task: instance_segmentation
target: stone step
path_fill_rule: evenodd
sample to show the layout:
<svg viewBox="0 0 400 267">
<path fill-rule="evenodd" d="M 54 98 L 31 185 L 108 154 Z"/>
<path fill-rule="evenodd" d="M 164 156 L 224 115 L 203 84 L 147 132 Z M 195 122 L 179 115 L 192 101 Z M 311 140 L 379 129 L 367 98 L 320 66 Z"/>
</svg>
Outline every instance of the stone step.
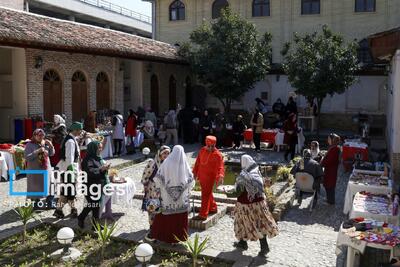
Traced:
<svg viewBox="0 0 400 267">
<path fill-rule="evenodd" d="M 200 209 L 201 204 L 200 206 L 195 206 L 195 213 L 191 212 L 189 215 L 189 227 L 193 229 L 200 230 L 206 230 L 213 226 L 217 224 L 220 219 L 227 214 L 227 207 L 224 205 L 218 205 L 218 212 L 215 214 L 209 215 L 207 219 L 204 221 L 194 220 L 192 219 L 193 217 L 198 215 L 198 213 L 197 213 Z"/>
<path fill-rule="evenodd" d="M 284 191 L 282 195 L 280 195 L 277 201 L 277 203 L 272 214 L 275 220 L 277 221 L 281 220 L 283 216 L 286 212 L 292 205 L 295 199 L 295 191 L 293 186 L 290 186 Z"/>
</svg>

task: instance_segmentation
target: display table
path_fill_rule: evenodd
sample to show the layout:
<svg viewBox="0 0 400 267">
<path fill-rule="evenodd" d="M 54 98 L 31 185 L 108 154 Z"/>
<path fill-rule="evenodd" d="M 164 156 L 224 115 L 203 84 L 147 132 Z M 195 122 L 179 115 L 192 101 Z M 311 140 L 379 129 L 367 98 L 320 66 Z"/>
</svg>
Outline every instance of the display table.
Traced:
<svg viewBox="0 0 400 267">
<path fill-rule="evenodd" d="M 305 128 L 303 124 L 302 125 L 301 121 L 306 120 L 310 120 L 311 122 L 311 132 L 314 132 L 316 128 L 316 117 L 314 116 L 308 116 L 300 115 L 297 117 L 299 125 L 304 129 Z"/>
<path fill-rule="evenodd" d="M 375 194 L 379 194 L 386 195 L 392 193 L 392 181 L 386 177 L 382 177 L 383 172 L 364 171 L 358 170 L 354 170 L 350 177 L 347 187 L 345 197 L 343 212 L 345 214 L 349 213 L 352 207 L 353 202 L 353 198 L 356 194 L 356 193 L 364 191 L 369 192 Z"/>
<path fill-rule="evenodd" d="M 0 153 L 2 157 L 3 158 L 7 168 L 7 170 L 15 170 L 14 156 L 10 152 L 4 151 L 0 151 Z M 5 176 L 6 180 L 10 180 L 9 179 L 8 175 Z M 15 176 L 14 179 L 15 181 Z"/>
<path fill-rule="evenodd" d="M 353 161 L 356 159 L 355 155 L 357 154 L 361 154 L 361 160 L 364 161 L 368 161 L 368 145 L 364 143 L 349 142 L 345 142 L 342 149 L 342 157 L 343 161 Z"/>
<path fill-rule="evenodd" d="M 131 205 L 133 200 L 134 195 L 136 191 L 136 188 L 134 183 L 132 179 L 130 178 L 125 178 L 126 182 L 124 183 L 111 183 L 106 187 L 110 187 L 110 194 L 106 196 L 104 196 L 102 202 L 100 211 L 103 211 L 105 205 L 111 197 L 112 204 L 123 205 Z"/>
<path fill-rule="evenodd" d="M 104 136 L 103 147 L 103 149 L 101 153 L 101 157 L 105 159 L 108 158 L 112 158 L 113 156 L 113 150 L 112 139 L 111 135 L 107 135 L 109 136 Z M 123 144 L 123 148 L 125 147 Z"/>
<path fill-rule="evenodd" d="M 391 200 L 387 196 L 383 195 L 379 195 L 363 192 L 359 192 L 355 194 L 353 203 L 351 211 L 349 217 L 351 219 L 361 217 L 374 219 L 374 220 L 387 222 L 394 225 L 399 225 L 399 218 L 397 214 L 393 215 L 392 212 L 392 207 Z"/>
<path fill-rule="evenodd" d="M 396 247 L 400 242 L 399 228 L 396 226 L 383 224 L 383 222 L 378 222 L 366 220 L 365 222 L 374 225 L 379 225 L 380 229 L 373 225 L 373 229 L 368 230 L 364 231 L 358 231 L 353 227 L 348 229 L 344 229 L 342 224 L 339 231 L 336 246 L 336 254 L 339 255 L 343 246 L 348 247 L 347 254 L 346 267 L 353 267 L 355 263 L 355 257 L 357 252 L 363 254 L 366 248 L 369 247 L 377 249 L 390 250 L 392 257 L 398 253 L 398 249 Z M 385 226 L 387 227 L 380 227 Z"/>
<path fill-rule="evenodd" d="M 5 178 L 3 179 L 8 180 L 8 166 L 7 166 L 5 158 L 3 157 L 1 153 L 0 154 L 0 178 Z"/>
<path fill-rule="evenodd" d="M 271 144 L 275 144 L 275 138 L 279 131 L 280 130 L 274 129 L 264 129 L 260 136 L 261 142 L 269 143 Z M 249 129 L 245 130 L 243 135 L 245 141 L 250 142 L 253 140 L 253 131 L 252 129 Z"/>
<path fill-rule="evenodd" d="M 284 134 L 285 136 L 284 132 L 278 132 L 275 137 L 275 145 L 277 149 L 278 153 L 280 151 L 280 147 L 284 145 Z"/>
</svg>

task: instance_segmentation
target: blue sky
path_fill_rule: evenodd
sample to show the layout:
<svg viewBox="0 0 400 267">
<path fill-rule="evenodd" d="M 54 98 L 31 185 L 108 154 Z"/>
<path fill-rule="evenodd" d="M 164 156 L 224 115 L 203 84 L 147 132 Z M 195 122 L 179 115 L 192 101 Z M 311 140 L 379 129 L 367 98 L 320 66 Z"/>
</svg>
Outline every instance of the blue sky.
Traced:
<svg viewBox="0 0 400 267">
<path fill-rule="evenodd" d="M 149 2 L 145 2 L 141 0 L 106 0 L 108 1 L 116 4 L 121 6 L 146 15 L 151 16 L 151 5 Z"/>
</svg>

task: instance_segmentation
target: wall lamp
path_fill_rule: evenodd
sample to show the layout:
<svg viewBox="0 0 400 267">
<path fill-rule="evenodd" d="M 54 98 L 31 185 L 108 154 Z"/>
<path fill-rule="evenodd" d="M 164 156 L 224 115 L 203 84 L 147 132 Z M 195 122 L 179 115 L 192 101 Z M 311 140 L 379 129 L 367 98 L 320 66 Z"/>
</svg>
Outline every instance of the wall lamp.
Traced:
<svg viewBox="0 0 400 267">
<path fill-rule="evenodd" d="M 41 56 L 39 56 L 35 58 L 35 67 L 36 69 L 41 68 L 43 64 L 43 60 Z"/>
</svg>

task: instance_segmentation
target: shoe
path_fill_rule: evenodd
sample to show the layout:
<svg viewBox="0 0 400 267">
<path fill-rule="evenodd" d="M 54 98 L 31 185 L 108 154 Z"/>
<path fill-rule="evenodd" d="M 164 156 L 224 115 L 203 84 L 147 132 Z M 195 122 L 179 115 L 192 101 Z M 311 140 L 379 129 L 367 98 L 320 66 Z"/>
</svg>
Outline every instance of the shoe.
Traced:
<svg viewBox="0 0 400 267">
<path fill-rule="evenodd" d="M 53 212 L 53 216 L 54 216 L 59 219 L 61 219 L 65 217 L 65 216 L 62 210 L 56 209 L 54 213 Z"/>
<path fill-rule="evenodd" d="M 73 208 L 72 210 L 71 208 L 71 215 L 70 213 L 71 218 L 77 218 L 78 216 L 78 214 L 77 209 Z"/>
<path fill-rule="evenodd" d="M 78 218 L 78 226 L 82 229 L 84 229 L 85 225 L 85 221 Z"/>
<path fill-rule="evenodd" d="M 246 250 L 248 249 L 248 245 L 246 241 L 242 240 L 238 241 L 240 242 L 236 242 L 232 245 L 235 245 L 233 246 L 239 249 Z"/>
<path fill-rule="evenodd" d="M 260 240 L 260 245 L 261 249 L 258 255 L 261 257 L 265 257 L 270 251 L 266 237 L 265 237 L 261 239 Z"/>
<path fill-rule="evenodd" d="M 194 217 L 193 216 L 192 220 L 200 221 L 204 221 L 208 219 L 206 218 L 204 218 L 198 215 Z"/>
</svg>

